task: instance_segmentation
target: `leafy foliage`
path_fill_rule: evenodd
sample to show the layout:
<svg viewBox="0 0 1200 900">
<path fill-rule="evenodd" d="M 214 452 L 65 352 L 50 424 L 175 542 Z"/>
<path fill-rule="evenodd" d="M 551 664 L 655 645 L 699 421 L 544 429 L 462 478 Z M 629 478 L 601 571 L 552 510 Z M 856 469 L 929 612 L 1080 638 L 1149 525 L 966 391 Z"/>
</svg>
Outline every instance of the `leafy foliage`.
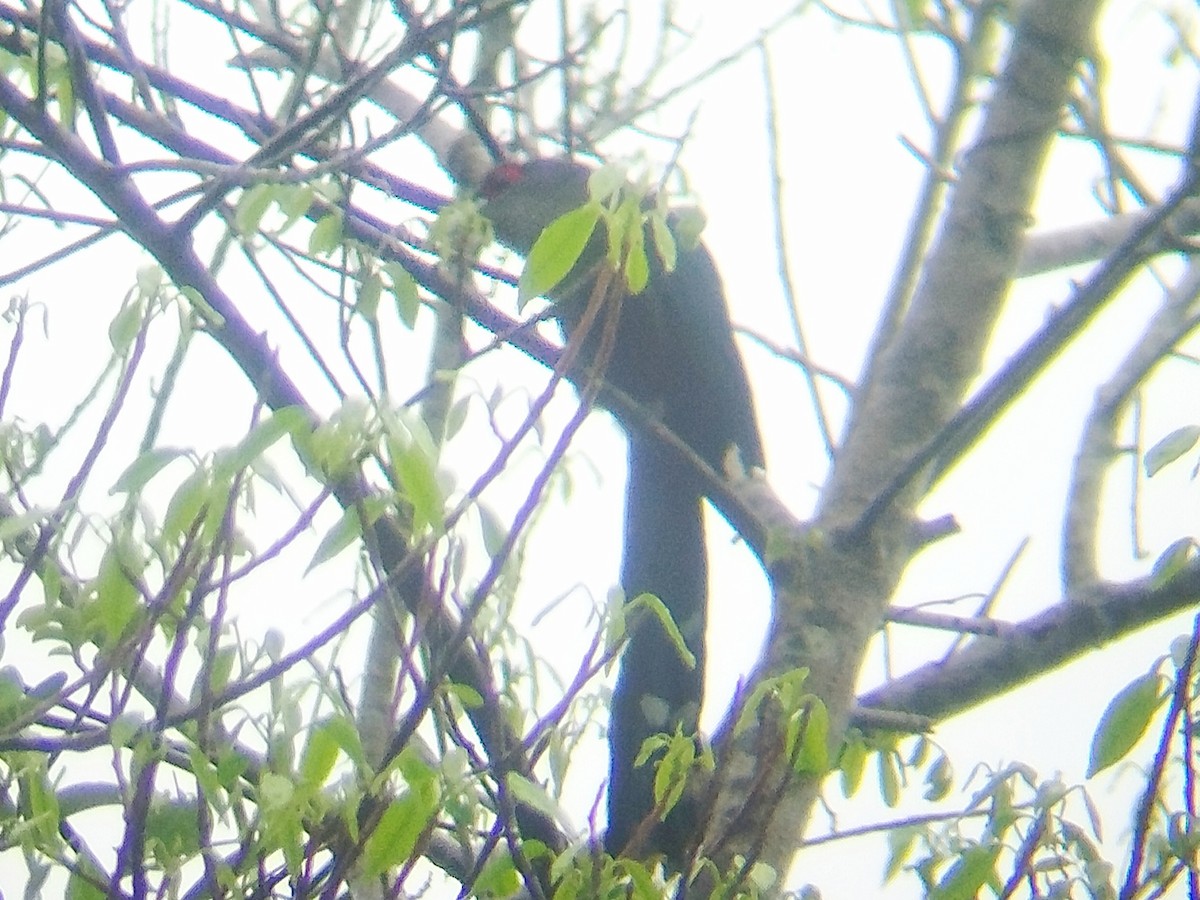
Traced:
<svg viewBox="0 0 1200 900">
<path fill-rule="evenodd" d="M 1162 371 L 1194 359 L 1189 259 L 1197 190 L 1190 162 L 1174 185 L 1142 170 L 1196 157 L 1196 148 L 1110 126 L 1105 42 L 1068 26 L 1090 4 L 900 3 L 874 21 L 813 3 L 696 68 L 675 9 L 644 4 L 280 4 L 13 4 L 0 1 L 0 282 L 15 292 L 2 318 L 9 348 L 0 375 L 0 864 L 29 897 L 438 895 L 662 898 L 691 877 L 695 895 L 769 898 L 814 875 L 784 871 L 810 810 L 829 811 L 829 834 L 807 822 L 812 843 L 850 839 L 817 791 L 877 799 L 901 817 L 868 830 L 886 835 L 884 876 L 935 897 L 1156 897 L 1197 883 L 1195 631 L 1113 697 L 1092 736 L 1087 778 L 1121 777 L 1140 764 L 1132 822 L 1102 812 L 1086 790 L 1018 763 L 975 767 L 964 779 L 928 730 L 944 719 L 1200 598 L 1195 539 L 1158 506 L 1144 513 L 1142 476 L 1172 495 L 1200 437 L 1175 367 L 1164 404 Z M 761 56 L 774 164 L 730 160 L 730 177 L 776 192 L 791 179 L 818 210 L 822 129 L 811 129 L 784 179 L 781 135 L 771 65 L 807 40 L 796 24 L 895 39 L 930 132 L 906 139 L 924 173 L 877 333 L 842 368 L 866 371 L 854 390 L 805 339 L 800 314 L 847 306 L 837 330 L 855 334 L 861 281 L 840 268 L 834 289 L 791 285 L 781 204 L 773 267 L 748 246 L 758 278 L 744 293 L 793 324 L 754 335 L 787 399 L 761 408 L 774 425 L 822 436 L 824 457 L 810 469 L 794 447 L 771 458 L 780 482 L 812 484 L 828 469 L 812 524 L 797 523 L 753 473 L 745 498 L 713 497 L 770 570 L 775 628 L 712 744 L 680 730 L 645 742 L 659 815 L 695 791 L 709 811 L 689 873 L 596 850 L 596 761 L 610 673 L 629 615 L 653 616 L 686 655 L 679 627 L 656 597 L 590 599 L 574 566 L 548 587 L 529 548 L 534 526 L 594 484 L 590 463 L 569 448 L 588 410 L 562 411 L 556 346 L 525 315 L 598 238 L 632 294 L 699 239 L 701 216 L 670 211 L 656 173 L 688 148 L 654 136 L 688 131 L 692 108 L 719 73 Z M 1068 468 L 1062 594 L 1017 623 L 991 618 L 1008 570 L 974 616 L 884 613 L 916 553 L 940 553 L 952 528 L 914 524 L 943 474 L 962 466 L 1010 407 L 1039 394 L 1048 367 L 1130 283 L 1173 286 L 1130 334 L 1131 350 L 1082 353 L 1104 378 Z M 611 155 L 632 138 L 654 162 L 636 187 L 619 166 L 596 169 L 589 202 L 543 231 L 512 294 L 473 204 L 439 198 L 428 185 L 473 178 L 462 137 L 492 151 L 517 145 Z M 1085 192 L 1111 210 L 1148 208 L 1089 233 L 1085 252 L 1025 237 L 1035 205 L 1004 177 L 1029 180 L 1083 143 L 1097 153 Z M 855 704 L 852 683 L 881 628 L 891 643 L 912 623 L 962 632 L 928 670 Z M 1046 272 L 1075 266 L 1061 303 L 1011 329 L 998 310 L 1048 245 Z M 1128 506 L 1136 576 L 1102 566 L 1098 522 Z M 862 217 L 849 241 L 860 257 L 885 203 L 866 170 L 841 201 Z M 562 611 L 581 649 L 565 668 L 537 625 Z M 1193 61 L 1195 11 L 1169 10 L 1172 59 Z M 819 210 L 802 255 L 815 274 L 834 229 Z M 1057 83 L 1052 64 L 1001 69 L 1032 46 L 1072 63 Z M 1136 456 L 1127 504 L 1112 493 L 1112 461 Z M 565 10 L 554 48 L 537 33 L 544 10 Z M 989 349 L 993 334 L 1032 329 L 1028 344 Z M 1143 525 L 1175 530 L 1143 550 Z M 942 571 L 981 573 L 948 552 Z M 1054 442 L 1026 435 L 1039 464 Z M 1102 838 L 1104 828 L 1131 836 L 1117 851 Z M 997 101 L 1016 84 L 1026 107 Z M 1167 121 L 1175 98 L 1155 98 Z"/>
</svg>

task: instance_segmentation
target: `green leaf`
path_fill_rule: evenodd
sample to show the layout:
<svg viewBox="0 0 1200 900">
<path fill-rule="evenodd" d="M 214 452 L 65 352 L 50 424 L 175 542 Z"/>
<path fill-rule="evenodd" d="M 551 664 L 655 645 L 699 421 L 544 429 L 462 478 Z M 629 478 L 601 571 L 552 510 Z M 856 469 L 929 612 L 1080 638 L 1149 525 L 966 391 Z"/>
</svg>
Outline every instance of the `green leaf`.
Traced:
<svg viewBox="0 0 1200 900">
<path fill-rule="evenodd" d="M 274 198 L 285 219 L 279 230 L 281 234 L 309 212 L 315 197 L 315 191 L 310 184 L 295 184 L 293 185 L 277 185 Z"/>
<path fill-rule="evenodd" d="M 699 762 L 707 763 L 711 759 L 697 754 L 695 739 L 691 736 L 683 734 L 679 728 L 665 743 L 665 752 L 656 765 L 654 776 L 654 797 L 656 806 L 661 807 L 663 815 L 669 813 L 678 803 L 682 796 L 689 775 Z M 643 746 L 639 759 L 646 755 L 647 748 Z"/>
<path fill-rule="evenodd" d="M 211 479 L 211 474 L 205 468 L 198 468 L 179 485 L 168 504 L 162 527 L 162 540 L 169 545 L 183 536 L 189 530 L 211 501 L 219 499 L 219 492 Z M 218 508 L 224 509 L 224 503 L 217 503 Z"/>
<path fill-rule="evenodd" d="M 141 327 L 143 319 L 143 304 L 136 302 L 127 302 L 113 319 L 109 326 L 108 333 L 110 344 L 117 355 L 122 356 L 126 354 L 136 337 Z"/>
<path fill-rule="evenodd" d="M 520 875 L 512 859 L 507 853 L 492 853 L 473 885 L 474 895 L 483 898 L 501 897 L 505 898 L 517 895 L 522 884 Z"/>
<path fill-rule="evenodd" d="M 324 535 L 305 570 L 305 575 L 323 563 L 328 561 L 362 537 L 362 524 L 357 508 L 351 507 L 345 509 L 333 527 Z"/>
<path fill-rule="evenodd" d="M 0 542 L 5 542 L 25 534 L 48 518 L 49 510 L 41 507 L 33 507 L 17 515 L 0 517 Z"/>
<path fill-rule="evenodd" d="M 451 405 L 446 415 L 443 443 L 448 442 L 459 433 L 466 422 L 470 411 L 471 397 L 467 396 L 456 399 Z"/>
<path fill-rule="evenodd" d="M 608 236 L 607 259 L 614 270 L 620 270 L 630 250 L 636 240 L 644 240 L 643 219 L 640 203 L 635 197 L 625 196 L 618 205 L 605 216 Z"/>
<path fill-rule="evenodd" d="M 628 174 L 624 166 L 609 163 L 589 174 L 588 185 L 589 196 L 599 203 L 605 203 L 623 190 L 628 185 Z"/>
<path fill-rule="evenodd" d="M 132 746 L 140 731 L 147 724 L 142 716 L 132 713 L 127 713 L 112 719 L 108 729 L 110 745 L 115 749 L 128 747 Z"/>
<path fill-rule="evenodd" d="M 610 590 L 607 595 L 603 620 L 605 626 L 604 633 L 604 648 L 606 653 L 612 653 L 626 637 L 628 630 L 627 612 L 628 608 L 624 592 L 618 587 Z"/>
<path fill-rule="evenodd" d="M 805 698 L 802 689 L 809 673 L 807 668 L 802 667 L 760 681 L 755 687 L 743 706 L 733 733 L 737 735 L 742 733 L 759 719 L 762 706 L 769 699 L 779 703 L 788 714 L 798 711 Z"/>
<path fill-rule="evenodd" d="M 483 549 L 490 556 L 494 556 L 500 552 L 508 532 L 507 526 L 493 509 L 480 503 L 476 508 L 480 519 L 480 527 Z"/>
<path fill-rule="evenodd" d="M 917 828 L 911 826 L 894 828 L 888 831 L 886 836 L 889 852 L 884 874 L 884 883 L 889 882 L 903 869 L 909 858 L 919 832 Z"/>
<path fill-rule="evenodd" d="M 1161 553 L 1152 566 L 1152 580 L 1154 588 L 1159 588 L 1165 585 L 1186 568 L 1196 555 L 1197 547 L 1195 540 L 1189 537 L 1184 537 L 1173 542 Z"/>
<path fill-rule="evenodd" d="M 228 803 L 219 776 L 217 768 L 208 757 L 197 748 L 188 748 L 188 754 L 190 770 L 196 780 L 202 801 L 213 807 L 217 812 L 223 814 L 228 807 Z"/>
<path fill-rule="evenodd" d="M 277 410 L 255 424 L 245 438 L 238 443 L 231 453 L 222 458 L 223 473 L 233 474 L 248 467 L 284 436 L 289 435 L 308 435 L 310 426 L 309 419 L 301 408 L 292 406 Z"/>
<path fill-rule="evenodd" d="M 329 254 L 340 246 L 343 236 L 343 226 L 342 215 L 338 212 L 332 212 L 322 217 L 315 225 L 309 239 L 309 253 L 315 256 L 321 256 Z"/>
<path fill-rule="evenodd" d="M 383 279 L 378 273 L 372 272 L 365 276 L 362 280 L 355 306 L 354 311 L 370 322 L 376 322 L 378 318 L 378 307 L 383 288 Z"/>
<path fill-rule="evenodd" d="M 477 709 L 484 707 L 484 699 L 479 692 L 467 685 L 456 683 L 448 683 L 443 687 L 447 694 L 456 699 L 466 709 Z"/>
<path fill-rule="evenodd" d="M 339 748 L 339 740 L 325 723 L 321 723 L 311 730 L 300 761 L 300 776 L 307 786 L 316 789 L 322 786 L 332 771 L 337 759 Z"/>
<path fill-rule="evenodd" d="M 438 772 L 432 765 L 413 749 L 409 746 L 394 761 L 393 768 L 400 773 L 406 784 L 413 790 L 429 793 L 437 790 L 438 778 Z"/>
<path fill-rule="evenodd" d="M 170 463 L 181 456 L 187 455 L 185 450 L 167 448 L 156 448 L 141 454 L 124 470 L 110 490 L 110 495 L 121 493 L 137 493 L 160 471 Z"/>
<path fill-rule="evenodd" d="M 1133 680 L 1110 701 L 1093 736 L 1089 763 L 1086 777 L 1090 778 L 1126 756 L 1146 732 L 1157 710 L 1167 697 L 1162 688 L 1163 679 L 1154 671 Z"/>
<path fill-rule="evenodd" d="M 165 278 L 165 274 L 160 266 L 154 265 L 148 265 L 137 268 L 136 279 L 139 296 L 143 299 L 152 299 L 159 297 Z"/>
<path fill-rule="evenodd" d="M 49 779 L 44 760 L 31 762 L 21 770 L 18 779 L 20 804 L 27 812 L 27 819 L 30 825 L 30 833 L 35 839 L 36 845 L 44 850 L 54 850 L 62 846 L 59 830 L 62 816 L 58 796 Z"/>
<path fill-rule="evenodd" d="M 259 806 L 265 810 L 278 810 L 285 809 L 291 805 L 296 792 L 294 784 L 289 778 L 269 770 L 263 772 L 259 782 L 258 798 Z"/>
<path fill-rule="evenodd" d="M 561 216 L 544 229 L 531 249 L 519 281 L 518 300 L 519 306 L 535 297 L 544 295 L 560 283 L 575 267 L 593 234 L 602 211 L 598 203 L 591 202 Z"/>
<path fill-rule="evenodd" d="M 801 721 L 802 735 L 800 751 L 794 759 L 794 768 L 797 773 L 806 774 L 821 774 L 829 770 L 829 717 L 826 705 L 813 695 L 805 706 L 805 711 L 795 718 Z"/>
<path fill-rule="evenodd" d="M 1152 477 L 1167 465 L 1177 460 L 1194 447 L 1200 439 L 1200 425 L 1190 425 L 1176 429 L 1158 442 L 1146 452 L 1143 463 L 1147 477 Z"/>
<path fill-rule="evenodd" d="M 505 777 L 505 783 L 512 798 L 519 805 L 526 805 L 542 812 L 546 817 L 559 822 L 566 822 L 567 818 L 554 800 L 542 785 L 536 783 L 515 772 L 509 772 Z"/>
<path fill-rule="evenodd" d="M 929 894 L 930 900 L 974 900 L 982 887 L 994 876 L 995 866 L 1000 849 L 974 845 L 963 853 L 937 885 Z"/>
<path fill-rule="evenodd" d="M 842 749 L 838 764 L 843 795 L 847 798 L 852 797 L 860 789 L 868 756 L 866 746 L 860 735 L 856 733 L 852 736 L 848 735 Z"/>
<path fill-rule="evenodd" d="M 200 848 L 201 843 L 197 820 L 196 806 L 193 802 L 155 798 L 147 814 L 145 833 L 148 847 L 159 864 L 168 869 L 177 862 L 195 855 Z"/>
<path fill-rule="evenodd" d="M 671 739 L 670 735 L 663 733 L 656 733 L 644 739 L 634 760 L 634 767 L 640 767 L 644 765 L 669 746 Z"/>
<path fill-rule="evenodd" d="M 284 633 L 279 628 L 268 628 L 262 639 L 262 649 L 272 663 L 278 663 L 282 658 L 285 650 L 286 640 Z"/>
<path fill-rule="evenodd" d="M 665 631 L 675 650 L 684 663 L 690 668 L 696 668 L 696 657 L 688 648 L 680 630 L 662 600 L 653 594 L 643 593 L 635 598 L 627 607 L 625 612 L 626 618 L 640 608 L 646 608 L 656 617 Z"/>
<path fill-rule="evenodd" d="M 200 291 L 191 286 L 184 286 L 180 288 L 180 295 L 187 300 L 194 312 L 215 328 L 219 329 L 224 327 L 226 319 L 213 308 Z"/>
<path fill-rule="evenodd" d="M 771 896 L 775 887 L 779 884 L 779 874 L 775 868 L 761 861 L 753 862 L 747 877 L 750 883 L 758 889 L 760 896 Z M 798 896 L 798 900 L 820 900 L 820 893 L 809 893 L 808 898 L 802 893 Z"/>
<path fill-rule="evenodd" d="M 918 768 L 924 765 L 931 747 L 931 742 L 923 735 L 918 735 L 914 742 L 912 750 L 908 758 L 908 765 L 912 767 Z"/>
<path fill-rule="evenodd" d="M 556 871 L 554 875 L 555 885 L 554 900 L 578 900 L 586 886 L 582 872 L 577 868 L 569 868 L 560 875 Z"/>
<path fill-rule="evenodd" d="M 98 885 L 106 883 L 107 877 L 97 874 L 94 881 L 84 877 L 78 869 L 72 867 L 65 895 L 67 900 L 105 900 L 110 896 L 107 891 Z"/>
<path fill-rule="evenodd" d="M 438 534 L 445 531 L 444 514 L 444 499 L 436 477 L 436 470 L 433 459 L 415 441 L 403 446 L 399 441 L 390 441 L 393 466 L 405 496 L 412 505 L 413 531 L 419 533 L 429 526 Z"/>
<path fill-rule="evenodd" d="M 6 728 L 27 712 L 30 705 L 26 702 L 25 685 L 18 671 L 13 666 L 7 666 L 0 670 L 0 725 Z"/>
<path fill-rule="evenodd" d="M 677 263 L 677 247 L 675 239 L 663 216 L 653 214 L 650 218 L 651 231 L 656 253 L 665 272 L 673 272 Z"/>
<path fill-rule="evenodd" d="M 409 860 L 413 853 L 418 839 L 437 812 L 436 792 L 421 792 L 411 791 L 404 794 L 391 803 L 382 816 L 376 828 L 367 839 L 363 852 L 362 864 L 366 878 L 375 878 L 392 868 Z"/>
<path fill-rule="evenodd" d="M 304 795 L 297 791 L 291 777 L 270 771 L 264 771 L 260 776 L 256 795 L 261 833 L 261 846 L 279 850 L 288 866 L 299 866 L 304 853 L 302 820 L 307 806 Z"/>
<path fill-rule="evenodd" d="M 233 666 L 238 656 L 238 647 L 221 647 L 208 661 L 209 690 L 214 694 L 220 695 L 229 685 L 229 677 L 233 672 Z M 198 679 L 192 689 L 193 695 L 193 700 L 199 700 L 200 692 L 200 683 Z"/>
<path fill-rule="evenodd" d="M 244 238 L 257 233 L 263 217 L 274 201 L 278 185 L 264 183 L 254 185 L 242 193 L 236 205 L 234 216 L 234 226 L 239 235 Z"/>
<path fill-rule="evenodd" d="M 420 301 L 417 285 L 411 274 L 397 263 L 388 263 L 383 266 L 383 271 L 388 277 L 388 287 L 395 299 L 398 315 L 405 326 L 410 330 L 414 328 L 420 307 Z"/>
<path fill-rule="evenodd" d="M 74 132 L 78 105 L 69 66 L 65 64 L 52 66 L 48 74 L 49 89 L 47 95 L 56 98 L 58 105 L 59 123 L 64 130 Z"/>
<path fill-rule="evenodd" d="M 890 808 L 894 808 L 900 800 L 900 775 L 897 764 L 897 757 L 893 752 L 888 751 L 877 754 L 877 762 L 880 794 L 886 805 Z"/>
<path fill-rule="evenodd" d="M 686 250 L 696 249 L 700 242 L 700 236 L 706 224 L 705 215 L 698 208 L 686 208 L 681 210 L 676 210 L 674 216 L 674 238 Z"/>
<path fill-rule="evenodd" d="M 215 773 L 221 786 L 226 790 L 231 791 L 238 787 L 238 783 L 250 768 L 250 761 L 240 752 L 227 748 L 219 751 Z"/>
<path fill-rule="evenodd" d="M 452 269 L 464 271 L 474 265 L 483 249 L 494 241 L 493 225 L 481 214 L 478 204 L 472 199 L 461 196 L 442 207 L 429 229 L 427 241 L 432 250 Z"/>
<path fill-rule="evenodd" d="M 633 241 L 626 259 L 625 269 L 626 283 L 631 293 L 640 294 L 645 288 L 649 280 L 649 261 L 641 231 Z"/>
<path fill-rule="evenodd" d="M 85 627 L 90 638 L 103 648 L 111 647 L 126 631 L 137 617 L 145 612 L 137 587 L 130 581 L 130 574 L 137 575 L 141 569 L 129 565 L 129 561 L 123 558 L 117 541 L 107 549 L 98 574 L 91 582 L 87 592 L 88 600 L 83 609 Z"/>
<path fill-rule="evenodd" d="M 362 748 L 359 732 L 354 723 L 343 716 L 338 715 L 328 720 L 323 726 L 327 734 L 333 739 L 344 754 L 362 770 L 368 768 Z"/>
<path fill-rule="evenodd" d="M 949 794 L 953 786 L 953 768 L 947 757 L 941 755 L 932 765 L 926 775 L 927 788 L 924 794 L 924 799 L 935 802 L 945 799 Z"/>
<path fill-rule="evenodd" d="M 326 476 L 336 477 L 353 468 L 372 442 L 377 439 L 377 424 L 373 421 L 371 409 L 363 402 L 350 398 L 330 418 L 311 430 L 299 429 L 293 436 L 297 450 L 307 466 L 314 467 Z"/>
</svg>

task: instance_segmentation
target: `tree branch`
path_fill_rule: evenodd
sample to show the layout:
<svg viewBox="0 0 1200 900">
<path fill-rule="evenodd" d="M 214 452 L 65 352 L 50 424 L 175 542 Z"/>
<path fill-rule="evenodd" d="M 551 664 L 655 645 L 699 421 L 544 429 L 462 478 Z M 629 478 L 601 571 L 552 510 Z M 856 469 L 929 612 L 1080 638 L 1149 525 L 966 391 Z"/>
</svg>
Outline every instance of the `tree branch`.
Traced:
<svg viewBox="0 0 1200 900">
<path fill-rule="evenodd" d="M 1067 499 L 1061 554 L 1063 582 L 1068 592 L 1084 589 L 1100 579 L 1095 543 L 1102 516 L 1102 492 L 1107 471 L 1118 451 L 1117 428 L 1132 396 L 1148 375 L 1197 324 L 1194 312 L 1196 299 L 1200 291 L 1200 267 L 1193 258 L 1175 287 L 1168 292 L 1161 307 L 1110 379 L 1097 390 L 1094 405 L 1087 419 L 1075 458 Z"/>
<path fill-rule="evenodd" d="M 820 499 L 815 532 L 790 547 L 791 571 L 776 574 L 777 605 L 763 660 L 749 685 L 805 667 L 809 673 L 804 686 L 828 707 L 830 741 L 839 742 L 849 716 L 858 666 L 913 549 L 905 543 L 918 490 L 908 486 L 874 530 L 841 542 L 836 535 L 852 527 L 897 474 L 952 418 L 977 371 L 1015 270 L 1043 159 L 1056 136 L 1077 60 L 1092 46 L 1090 36 L 1098 5 L 1094 0 L 1032 0 L 1026 3 L 973 148 L 968 153 L 939 234 L 898 335 L 881 349 L 863 384 L 832 473 Z M 758 835 L 766 835 L 757 858 L 780 873 L 787 867 L 816 795 L 820 777 L 777 771 L 788 762 L 777 752 L 784 735 L 777 717 L 766 715 L 730 738 L 736 710 L 724 722 L 720 788 L 708 834 L 726 840 L 722 862 L 755 856 Z M 768 782 L 782 786 L 780 804 L 745 805 L 767 769 L 777 772 Z"/>
<path fill-rule="evenodd" d="M 941 721 L 979 705 L 1118 638 L 1195 605 L 1200 599 L 1200 560 L 1194 561 L 1162 585 L 1151 576 L 1123 584 L 1105 584 L 1083 588 L 1042 612 L 1004 628 L 997 637 L 979 637 L 950 658 L 923 666 L 891 683 L 861 695 L 857 702 L 863 708 L 896 711 Z"/>
</svg>

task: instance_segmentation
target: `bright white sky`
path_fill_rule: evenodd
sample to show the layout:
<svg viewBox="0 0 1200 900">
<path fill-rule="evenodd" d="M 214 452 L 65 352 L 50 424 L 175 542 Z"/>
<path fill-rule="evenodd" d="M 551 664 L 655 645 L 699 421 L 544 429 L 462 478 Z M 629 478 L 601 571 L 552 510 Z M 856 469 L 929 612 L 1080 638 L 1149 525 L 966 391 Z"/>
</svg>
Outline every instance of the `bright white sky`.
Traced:
<svg viewBox="0 0 1200 900">
<path fill-rule="evenodd" d="M 856 374 L 898 251 L 921 170 L 899 136 L 923 147 L 929 140 L 894 42 L 883 36 L 843 29 L 814 14 L 777 36 L 771 44 L 779 97 L 788 250 L 813 358 L 850 378 Z M 986 591 L 1024 536 L 1032 541 L 996 613 L 1015 620 L 1058 597 L 1058 521 L 1069 463 L 1090 398 L 1158 293 L 1144 282 L 1101 318 L 1087 339 L 1064 355 L 1034 396 L 1020 406 L 928 504 L 929 514 L 955 513 L 964 531 L 916 561 L 898 599 L 912 603 Z M 705 238 L 722 268 L 735 322 L 781 340 L 788 332 L 774 260 L 759 60 L 754 55 L 709 80 L 683 163 L 710 219 Z M 1070 783 L 1083 779 L 1090 736 L 1109 697 L 1150 663 L 1186 625 L 1186 618 L 1149 631 L 939 728 L 936 739 L 950 750 L 961 781 L 976 762 L 997 766 L 1018 759 Z M 576 484 L 569 504 L 552 503 L 530 549 L 531 558 L 561 560 L 561 567 L 527 572 L 525 620 L 580 583 L 599 601 L 618 574 L 623 449 L 619 435 L 598 415 L 577 444 Z M 74 361 L 61 380 L 22 383 L 14 402 L 27 421 L 60 421 L 102 366 L 105 348 L 94 345 L 131 281 L 129 258 L 105 250 L 27 285 L 33 299 L 47 303 L 52 338 L 37 349 Z M 1178 141 L 1187 125 L 1194 73 L 1172 73 L 1160 63 L 1171 35 L 1154 3 L 1111 3 L 1102 43 L 1109 62 L 1112 131 Z M 767 441 L 770 482 L 800 516 L 810 509 L 824 475 L 824 459 L 798 374 L 748 343 L 742 343 Z M 751 666 L 767 615 L 767 591 L 747 554 L 720 538 L 715 544 L 708 721 L 716 721 L 737 679 Z M 201 338 L 181 391 L 183 415 L 169 415 L 162 443 L 205 450 L 234 443 L 245 428 L 250 395 L 215 348 Z M 346 567 L 334 563 L 304 578 L 303 591 L 291 597 L 276 584 L 264 585 L 263 602 L 236 610 L 243 636 L 283 627 L 297 644 L 343 608 Z M 817 884 L 827 900 L 879 896 L 883 842 L 858 842 L 801 855 L 802 879 Z M 1052 159 L 1037 227 L 1088 223 L 1100 215 L 1090 197 L 1095 153 L 1081 145 Z M 776 16 L 783 3 L 744 4 L 742 17 L 716 2 L 690 4 L 697 20 L 695 59 L 709 59 L 738 46 Z M 1184 467 L 1174 467 L 1153 483 L 1144 533 L 1151 554 L 1190 529 L 1197 495 Z M 1067 292 L 1065 277 L 1051 276 L 1020 288 L 996 336 L 992 364 L 998 364 Z M 590 631 L 589 598 L 578 590 L 530 629 L 529 638 L 540 652 L 557 651 L 564 673 Z M 1151 440 L 1196 417 L 1190 381 L 1177 380 L 1148 394 L 1146 432 Z M 1146 567 L 1129 563 L 1125 493 L 1114 479 L 1110 574 L 1125 576 Z M 598 742 L 596 764 L 579 764 L 566 804 L 581 825 L 603 771 Z M 945 643 L 904 630 L 892 645 L 894 672 L 912 668 Z M 1108 813 L 1109 842 L 1123 837 L 1127 792 L 1105 801 L 1112 778 L 1104 774 L 1091 787 Z M 473 377 L 538 387 L 541 372 L 511 360 L 495 372 L 485 367 Z M 887 816 L 871 802 L 837 803 L 842 827 Z M 448 450 L 446 468 L 471 473 L 479 466 L 468 447 Z M 932 96 L 940 103 L 940 49 L 923 58 Z M 1154 189 L 1164 188 L 1175 171 L 1163 165 L 1142 170 Z M 883 673 L 877 652 L 864 672 L 864 684 L 877 684 Z M 263 495 L 263 515 L 287 516 L 287 505 Z M 113 479 L 127 458 L 116 447 L 104 462 Z M 699 98 L 690 94 L 676 112 L 681 123 Z M 510 480 L 507 502 L 516 502 L 525 481 Z M 915 884 L 907 883 L 887 896 L 916 896 Z M 295 553 L 297 579 L 306 560 Z M 836 393 L 827 392 L 836 416 Z"/>
</svg>

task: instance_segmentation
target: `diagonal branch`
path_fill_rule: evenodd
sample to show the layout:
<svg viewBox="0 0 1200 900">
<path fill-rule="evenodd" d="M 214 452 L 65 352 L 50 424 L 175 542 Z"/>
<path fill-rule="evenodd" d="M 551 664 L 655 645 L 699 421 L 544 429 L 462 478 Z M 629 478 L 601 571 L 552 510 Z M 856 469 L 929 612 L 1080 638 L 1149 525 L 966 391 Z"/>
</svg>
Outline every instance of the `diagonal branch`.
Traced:
<svg viewBox="0 0 1200 900">
<path fill-rule="evenodd" d="M 1069 592 L 1097 582 L 1100 578 L 1095 541 L 1101 519 L 1102 493 L 1106 474 L 1118 451 L 1116 440 L 1118 426 L 1132 396 L 1153 369 L 1170 354 L 1183 338 L 1197 327 L 1195 308 L 1200 289 L 1200 266 L 1193 258 L 1177 285 L 1166 296 L 1162 305 L 1112 377 L 1097 390 L 1095 403 L 1086 421 L 1075 459 L 1067 501 L 1062 541 L 1061 563 L 1064 583 Z"/>
<path fill-rule="evenodd" d="M 1146 256 L 1145 248 L 1155 242 L 1174 210 L 1195 191 L 1197 172 L 1188 166 L 1179 184 L 1164 203 L 1156 207 L 1153 214 L 1139 220 L 1137 226 L 1084 284 L 1077 288 L 1071 300 L 1056 311 L 1047 322 L 945 425 L 929 442 L 916 453 L 871 503 L 851 531 L 857 537 L 864 537 L 893 502 L 932 464 L 933 470 L 927 482 L 932 486 L 969 449 L 1008 406 L 1115 295 L 1120 287 Z"/>
<path fill-rule="evenodd" d="M 863 383 L 847 431 L 847 437 L 820 505 L 820 518 L 832 529 L 849 527 L 904 466 L 950 419 L 980 367 L 991 331 L 1000 314 L 1016 267 L 1043 163 L 1057 132 L 1077 60 L 1087 51 L 1098 4 L 1092 0 L 1026 4 L 975 144 L 967 153 L 940 232 L 927 259 L 909 311 L 896 338 L 880 350 Z M 914 503 L 918 492 L 912 486 L 898 497 L 897 514 L 902 516 Z"/>
<path fill-rule="evenodd" d="M 1065 664 L 1101 646 L 1194 605 L 1200 600 L 1200 561 L 1195 561 L 1161 585 L 1153 576 L 1118 585 L 1101 585 L 1079 590 L 1034 616 L 1000 630 L 999 636 L 978 638 L 948 659 L 924 666 L 889 684 L 861 695 L 857 701 L 862 708 L 896 711 L 940 721 L 967 710 Z"/>
</svg>

